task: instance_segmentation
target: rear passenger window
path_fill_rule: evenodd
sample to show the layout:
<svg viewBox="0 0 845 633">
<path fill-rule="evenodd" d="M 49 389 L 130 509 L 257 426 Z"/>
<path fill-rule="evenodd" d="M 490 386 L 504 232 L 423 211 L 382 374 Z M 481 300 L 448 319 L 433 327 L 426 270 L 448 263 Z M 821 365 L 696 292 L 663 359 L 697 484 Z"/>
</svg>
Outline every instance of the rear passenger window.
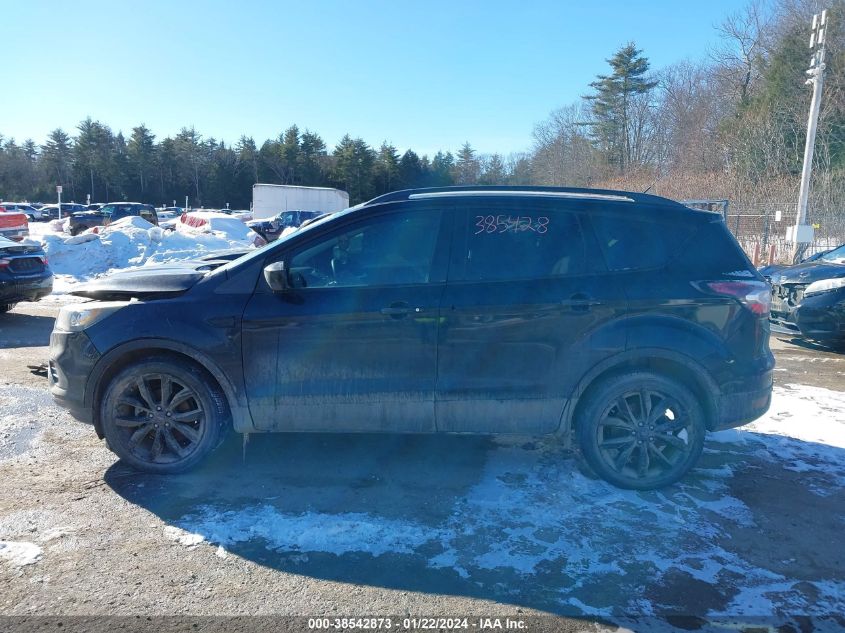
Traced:
<svg viewBox="0 0 845 633">
<path fill-rule="evenodd" d="M 508 280 L 542 278 L 582 274 L 587 271 L 587 254 L 580 221 L 576 214 L 549 210 L 532 211 L 518 210 L 501 212 L 493 210 L 486 212 L 480 210 L 468 212 L 465 242 L 462 249 L 465 268 L 464 280 Z"/>
<path fill-rule="evenodd" d="M 669 262 L 686 242 L 693 232 L 694 227 L 659 221 L 652 221 L 621 216 L 595 214 L 591 219 L 609 269 L 615 271 L 644 269 L 661 267 Z"/>
</svg>

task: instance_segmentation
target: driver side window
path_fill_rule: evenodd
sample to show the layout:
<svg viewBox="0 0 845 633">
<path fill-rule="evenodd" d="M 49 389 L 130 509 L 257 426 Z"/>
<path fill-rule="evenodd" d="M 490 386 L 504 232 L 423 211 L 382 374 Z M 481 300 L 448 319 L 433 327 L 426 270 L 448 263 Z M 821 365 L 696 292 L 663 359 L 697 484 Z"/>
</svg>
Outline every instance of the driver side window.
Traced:
<svg viewBox="0 0 845 633">
<path fill-rule="evenodd" d="M 403 285 L 429 283 L 436 244 L 439 235 L 441 212 L 425 210 L 398 213 L 366 219 L 344 228 L 296 253 L 290 258 L 288 267 L 291 286 L 301 288 Z"/>
</svg>

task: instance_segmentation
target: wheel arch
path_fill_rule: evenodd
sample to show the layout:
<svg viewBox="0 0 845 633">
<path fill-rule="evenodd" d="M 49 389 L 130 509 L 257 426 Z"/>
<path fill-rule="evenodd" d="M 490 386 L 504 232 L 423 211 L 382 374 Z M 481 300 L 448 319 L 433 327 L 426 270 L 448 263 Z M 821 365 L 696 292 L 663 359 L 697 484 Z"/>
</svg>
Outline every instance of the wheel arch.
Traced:
<svg viewBox="0 0 845 633">
<path fill-rule="evenodd" d="M 116 374 L 135 360 L 155 355 L 170 356 L 199 367 L 209 375 L 223 393 L 231 416 L 234 429 L 239 432 L 252 431 L 253 422 L 243 395 L 243 390 L 237 388 L 226 374 L 210 357 L 202 352 L 179 342 L 165 339 L 139 339 L 114 348 L 102 356 L 90 374 L 85 391 L 84 404 L 93 411 L 93 421 L 96 433 L 102 440 L 103 434 L 99 413 L 99 402 L 106 387 Z"/>
<path fill-rule="evenodd" d="M 659 374 L 679 381 L 692 390 L 703 405 L 707 429 L 711 431 L 718 416 L 719 387 L 706 369 L 691 357 L 669 350 L 658 348 L 638 348 L 621 353 L 603 361 L 595 366 L 582 377 L 568 401 L 562 415 L 558 433 L 570 442 L 576 425 L 578 416 L 587 394 L 601 382 L 613 376 L 634 371 L 647 371 Z"/>
</svg>

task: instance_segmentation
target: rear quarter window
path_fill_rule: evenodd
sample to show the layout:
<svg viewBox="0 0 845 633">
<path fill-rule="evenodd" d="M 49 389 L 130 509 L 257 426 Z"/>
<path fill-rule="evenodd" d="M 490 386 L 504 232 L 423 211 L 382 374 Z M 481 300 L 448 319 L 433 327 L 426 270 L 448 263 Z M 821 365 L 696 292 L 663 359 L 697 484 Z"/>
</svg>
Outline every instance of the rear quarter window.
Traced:
<svg viewBox="0 0 845 633">
<path fill-rule="evenodd" d="M 692 237 L 684 246 L 681 253 L 673 267 L 686 272 L 690 275 L 700 279 L 711 278 L 718 278 L 724 276 L 749 276 L 743 271 L 754 271 L 754 267 L 723 221 L 717 221 L 702 224 Z"/>
<path fill-rule="evenodd" d="M 668 222 L 658 218 L 627 217 L 613 214 L 594 214 L 591 219 L 598 241 L 609 270 L 618 271 L 660 268 L 669 263 L 680 251 L 683 246 L 695 232 L 696 226 L 691 223 Z"/>
</svg>

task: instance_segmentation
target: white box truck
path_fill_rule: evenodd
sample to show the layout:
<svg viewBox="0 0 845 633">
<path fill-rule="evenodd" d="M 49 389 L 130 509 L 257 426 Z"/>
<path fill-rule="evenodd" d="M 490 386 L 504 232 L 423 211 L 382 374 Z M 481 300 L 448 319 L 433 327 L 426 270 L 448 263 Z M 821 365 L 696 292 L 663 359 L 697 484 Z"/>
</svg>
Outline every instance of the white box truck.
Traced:
<svg viewBox="0 0 845 633">
<path fill-rule="evenodd" d="M 275 217 L 279 212 L 303 210 L 307 211 L 336 212 L 349 207 L 349 196 L 347 192 L 335 188 L 265 184 L 255 183 L 253 187 L 253 220 Z"/>
</svg>

